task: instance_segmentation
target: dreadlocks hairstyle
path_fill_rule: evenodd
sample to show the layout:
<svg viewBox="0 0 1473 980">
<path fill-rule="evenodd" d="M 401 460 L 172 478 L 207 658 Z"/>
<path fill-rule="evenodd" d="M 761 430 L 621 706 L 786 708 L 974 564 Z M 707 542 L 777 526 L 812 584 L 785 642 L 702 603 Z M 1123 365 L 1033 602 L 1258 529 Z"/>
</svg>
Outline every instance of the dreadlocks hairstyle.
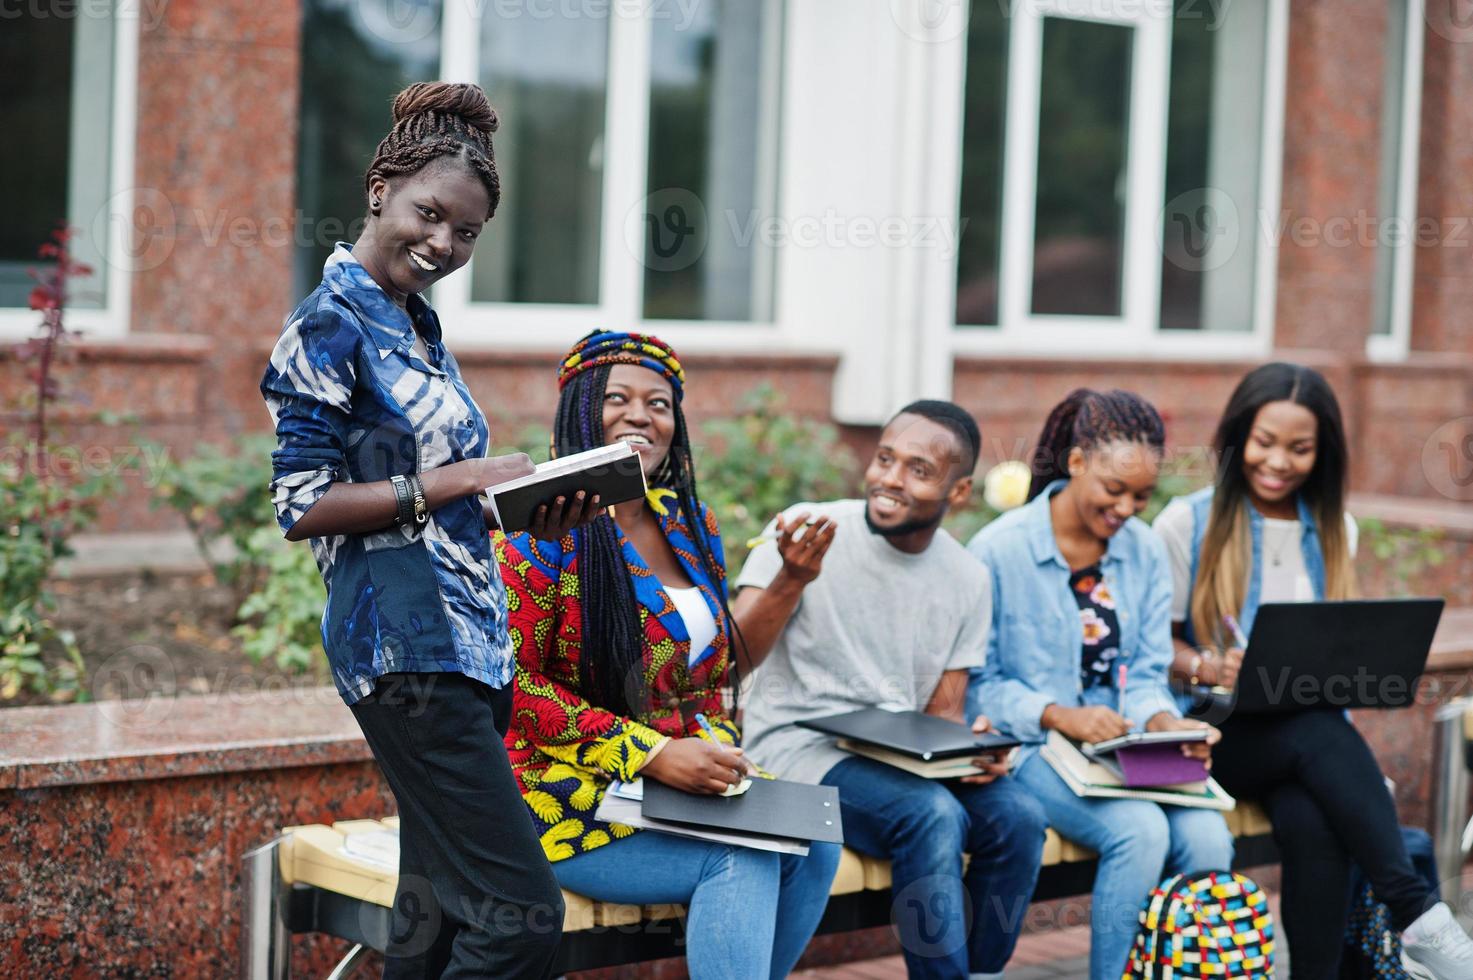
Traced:
<svg viewBox="0 0 1473 980">
<path fill-rule="evenodd" d="M 964 453 L 958 461 L 957 478 L 972 475 L 980 454 L 981 436 L 977 423 L 971 414 L 959 406 L 949 401 L 930 399 L 922 399 L 910 403 L 899 410 L 891 420 L 900 415 L 907 414 L 923 417 L 950 430 L 956 438 Z"/>
<path fill-rule="evenodd" d="M 443 158 L 460 159 L 480 178 L 489 195 L 488 221 L 495 214 L 501 196 L 491 137 L 499 125 L 498 117 L 480 86 L 466 83 L 422 82 L 410 85 L 395 97 L 392 109 L 393 126 L 378 146 L 364 179 L 366 189 L 373 176 L 390 177 L 417 173 L 430 163 Z"/>
<path fill-rule="evenodd" d="M 1356 587 L 1345 526 L 1344 507 L 1349 465 L 1347 443 L 1340 408 L 1329 383 L 1318 371 L 1299 365 L 1275 361 L 1247 373 L 1232 394 L 1213 440 L 1221 462 L 1207 526 L 1203 534 L 1197 577 L 1188 609 L 1198 643 L 1221 642 L 1222 615 L 1241 613 L 1252 562 L 1248 480 L 1242 465 L 1243 452 L 1260 409 L 1273 401 L 1289 401 L 1309 409 L 1317 420 L 1316 461 L 1299 493 L 1316 519 L 1326 569 L 1325 598 L 1335 600 L 1353 597 Z"/>
<path fill-rule="evenodd" d="M 1035 499 L 1052 481 L 1068 477 L 1067 461 L 1070 451 L 1076 447 L 1086 451 L 1118 441 L 1143 444 L 1159 453 L 1165 450 L 1165 428 L 1160 415 L 1150 403 L 1135 393 L 1118 389 L 1102 392 L 1084 388 L 1074 390 L 1052 410 L 1046 422 L 1034 455 L 1028 500 Z"/>
<path fill-rule="evenodd" d="M 694 472 L 688 428 L 682 407 L 684 374 L 672 349 L 657 338 L 642 335 L 594 331 L 580 341 L 564 360 L 559 376 L 560 394 L 553 430 L 553 451 L 559 457 L 605 445 L 602 415 L 609 374 L 614 363 L 633 363 L 656 371 L 672 383 L 675 430 L 668 454 L 649 481 L 651 488 L 674 491 L 679 511 L 712 582 L 722 583 L 724 571 L 707 538 Z M 611 516 L 603 515 L 581 529 L 576 550 L 581 589 L 583 654 L 580 665 L 580 692 L 592 702 L 632 717 L 643 713 L 650 707 L 643 661 L 643 640 L 633 582 L 619 544 L 620 532 Z M 729 636 L 732 700 L 739 687 L 736 652 L 741 641 L 722 586 L 716 590 Z"/>
</svg>

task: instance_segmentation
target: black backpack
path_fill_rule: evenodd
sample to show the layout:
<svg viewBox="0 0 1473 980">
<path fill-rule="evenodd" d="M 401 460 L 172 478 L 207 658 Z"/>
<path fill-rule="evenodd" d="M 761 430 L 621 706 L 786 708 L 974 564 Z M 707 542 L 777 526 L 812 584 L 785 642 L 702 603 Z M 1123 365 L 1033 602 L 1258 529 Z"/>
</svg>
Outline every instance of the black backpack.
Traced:
<svg viewBox="0 0 1473 980">
<path fill-rule="evenodd" d="M 1352 904 L 1345 935 L 1339 975 L 1342 980 L 1412 980 L 1402 966 L 1402 944 L 1398 933 L 1391 925 L 1389 909 L 1377 900 L 1369 883 L 1357 867 L 1352 877 Z M 1425 878 L 1435 893 L 1439 884 L 1431 837 L 1419 828 L 1401 827 L 1402 837 L 1415 870 Z"/>
</svg>

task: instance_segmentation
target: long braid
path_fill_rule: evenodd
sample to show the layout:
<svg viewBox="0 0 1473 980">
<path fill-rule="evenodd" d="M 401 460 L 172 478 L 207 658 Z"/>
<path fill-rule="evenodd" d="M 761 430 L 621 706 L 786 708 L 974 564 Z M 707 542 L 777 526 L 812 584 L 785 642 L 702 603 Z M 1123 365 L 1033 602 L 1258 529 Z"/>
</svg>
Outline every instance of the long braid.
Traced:
<svg viewBox="0 0 1473 980">
<path fill-rule="evenodd" d="M 631 717 L 644 714 L 649 708 L 649 696 L 644 677 L 643 642 L 633 581 L 621 551 L 619 531 L 612 518 L 605 514 L 578 530 L 577 557 L 581 587 L 583 657 L 580 661 L 580 685 L 586 698 Z M 560 457 L 603 445 L 602 407 L 609 371 L 608 366 L 587 371 L 562 388 L 554 429 L 554 448 Z"/>
<path fill-rule="evenodd" d="M 500 200 L 501 190 L 491 137 L 499 125 L 498 116 L 479 86 L 465 83 L 425 82 L 410 85 L 396 96 L 392 108 L 393 127 L 378 145 L 373 159 L 365 175 L 365 189 L 373 176 L 390 177 L 416 173 L 435 160 L 442 158 L 458 158 L 480 178 L 489 195 L 488 219 L 494 215 Z"/>
<path fill-rule="evenodd" d="M 734 718 L 738 712 L 741 681 L 739 651 L 745 652 L 746 644 L 728 603 L 724 562 L 717 557 L 711 547 L 697 488 L 687 423 L 681 406 L 678 402 L 674 407 L 675 431 L 670 450 L 656 477 L 657 481 L 675 490 L 684 522 L 692 531 L 691 538 L 714 586 L 728 636 L 728 667 L 731 698 L 730 715 Z"/>
<path fill-rule="evenodd" d="M 1165 446 L 1165 427 L 1160 415 L 1151 403 L 1133 392 L 1117 389 L 1102 392 L 1080 387 L 1073 391 L 1051 411 L 1040 437 L 1032 462 L 1033 475 L 1028 496 L 1031 501 L 1052 482 L 1068 476 L 1067 461 L 1070 450 L 1077 448 L 1087 450 L 1116 441 L 1141 443 L 1161 453 Z"/>
</svg>

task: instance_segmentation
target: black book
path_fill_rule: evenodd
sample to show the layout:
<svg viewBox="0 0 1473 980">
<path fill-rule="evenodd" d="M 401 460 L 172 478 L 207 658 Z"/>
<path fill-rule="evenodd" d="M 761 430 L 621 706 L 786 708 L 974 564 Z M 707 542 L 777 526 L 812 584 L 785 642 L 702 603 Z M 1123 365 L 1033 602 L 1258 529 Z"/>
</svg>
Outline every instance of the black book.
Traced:
<svg viewBox="0 0 1473 980">
<path fill-rule="evenodd" d="M 600 506 L 608 506 L 643 497 L 647 488 L 638 452 L 629 445 L 621 442 L 549 461 L 538 465 L 534 473 L 488 488 L 486 492 L 500 527 L 506 534 L 529 528 L 536 510 L 543 504 L 551 505 L 560 495 L 570 500 L 580 490 L 586 491 L 589 500 L 595 494 L 600 497 Z"/>
<path fill-rule="evenodd" d="M 893 712 L 880 708 L 867 708 L 850 712 L 796 722 L 798 726 L 837 736 L 855 742 L 865 743 L 923 761 L 1002 752 L 1022 744 L 1016 739 L 995 733 L 975 734 L 965 725 L 918 711 Z"/>
<path fill-rule="evenodd" d="M 780 780 L 752 778 L 750 788 L 743 794 L 732 796 L 691 794 L 651 779 L 644 780 L 642 810 L 643 816 L 673 823 L 766 836 L 812 841 L 843 842 L 838 788 Z"/>
</svg>

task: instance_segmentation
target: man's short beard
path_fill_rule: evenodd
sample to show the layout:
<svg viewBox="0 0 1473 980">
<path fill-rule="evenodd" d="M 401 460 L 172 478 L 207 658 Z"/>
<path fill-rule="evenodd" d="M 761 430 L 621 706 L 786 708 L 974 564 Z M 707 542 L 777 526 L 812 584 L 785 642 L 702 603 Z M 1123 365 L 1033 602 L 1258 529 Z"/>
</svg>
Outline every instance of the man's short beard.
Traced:
<svg viewBox="0 0 1473 980">
<path fill-rule="evenodd" d="M 907 521 L 890 528 L 881 527 L 875 523 L 870 513 L 867 501 L 864 511 L 865 522 L 870 532 L 881 537 L 891 538 L 904 536 L 937 528 L 942 522 L 946 514 L 946 508 L 942 508 L 940 512 L 932 519 L 924 519 Z"/>
</svg>

